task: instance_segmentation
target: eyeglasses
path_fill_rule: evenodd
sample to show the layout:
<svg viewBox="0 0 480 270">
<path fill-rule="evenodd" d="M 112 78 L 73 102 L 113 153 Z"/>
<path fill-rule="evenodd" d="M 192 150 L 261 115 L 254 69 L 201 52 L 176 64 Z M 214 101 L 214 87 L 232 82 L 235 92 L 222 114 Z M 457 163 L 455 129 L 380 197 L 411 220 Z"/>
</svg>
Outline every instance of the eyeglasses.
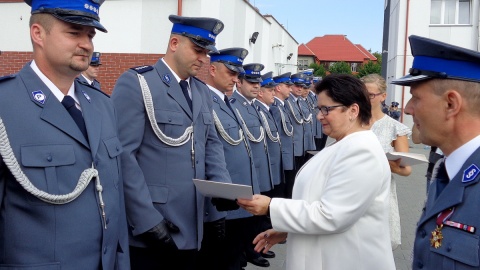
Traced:
<svg viewBox="0 0 480 270">
<path fill-rule="evenodd" d="M 375 97 L 383 94 L 384 93 L 380 93 L 374 94 L 370 93 L 368 94 L 370 99 L 375 99 Z"/>
<path fill-rule="evenodd" d="M 325 117 L 326 116 L 330 113 L 328 112 L 332 110 L 335 108 L 339 107 L 343 107 L 346 105 L 337 105 L 333 106 L 321 106 L 317 108 L 322 112 L 322 113 Z"/>
</svg>

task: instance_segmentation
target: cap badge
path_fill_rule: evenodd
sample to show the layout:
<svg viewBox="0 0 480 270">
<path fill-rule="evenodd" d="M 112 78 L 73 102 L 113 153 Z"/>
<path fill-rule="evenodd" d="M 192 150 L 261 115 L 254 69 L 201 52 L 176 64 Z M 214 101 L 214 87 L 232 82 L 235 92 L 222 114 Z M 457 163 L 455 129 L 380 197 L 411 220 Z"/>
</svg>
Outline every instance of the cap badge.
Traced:
<svg viewBox="0 0 480 270">
<path fill-rule="evenodd" d="M 212 31 L 215 35 L 218 35 L 222 29 L 223 27 L 223 23 L 219 22 L 217 22 L 217 23 Z"/>
<path fill-rule="evenodd" d="M 34 99 L 34 100 L 43 105 L 45 103 L 46 97 L 44 93 L 40 90 L 39 90 L 32 92 L 32 95 Z"/>
</svg>

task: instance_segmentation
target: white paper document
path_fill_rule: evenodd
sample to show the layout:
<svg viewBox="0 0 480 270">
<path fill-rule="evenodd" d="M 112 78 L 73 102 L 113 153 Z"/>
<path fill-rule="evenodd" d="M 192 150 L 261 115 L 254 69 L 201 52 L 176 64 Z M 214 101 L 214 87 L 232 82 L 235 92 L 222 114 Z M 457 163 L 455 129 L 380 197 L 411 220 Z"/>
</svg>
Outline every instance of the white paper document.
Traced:
<svg viewBox="0 0 480 270">
<path fill-rule="evenodd" d="M 410 166 L 419 164 L 424 163 L 428 163 L 428 161 L 425 155 L 423 154 L 404 152 L 392 152 L 386 154 L 388 160 L 396 160 L 400 158 L 401 158 L 400 165 L 403 166 Z"/>
<path fill-rule="evenodd" d="M 247 185 L 234 184 L 230 183 L 226 183 L 211 181 L 196 179 L 192 179 L 198 191 L 207 197 L 213 197 L 234 200 L 238 198 L 247 199 L 252 200 L 253 194 L 252 187 Z"/>
</svg>

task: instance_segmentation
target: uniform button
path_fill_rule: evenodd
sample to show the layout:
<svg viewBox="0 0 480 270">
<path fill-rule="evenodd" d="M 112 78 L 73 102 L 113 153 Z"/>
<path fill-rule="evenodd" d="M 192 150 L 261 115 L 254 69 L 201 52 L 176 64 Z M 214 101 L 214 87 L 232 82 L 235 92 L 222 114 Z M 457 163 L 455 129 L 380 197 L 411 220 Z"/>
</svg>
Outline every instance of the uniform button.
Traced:
<svg viewBox="0 0 480 270">
<path fill-rule="evenodd" d="M 106 224 L 109 224 L 109 218 L 106 219 Z"/>
<path fill-rule="evenodd" d="M 417 265 L 419 269 L 422 269 L 424 265 L 423 264 L 422 262 L 418 262 Z"/>
<path fill-rule="evenodd" d="M 172 121 L 169 117 L 168 121 L 171 122 Z"/>
<path fill-rule="evenodd" d="M 48 156 L 47 159 L 48 162 L 51 162 L 53 160 L 52 156 Z"/>
<path fill-rule="evenodd" d="M 425 238 L 426 234 L 426 231 L 422 229 L 420 233 L 422 238 Z"/>
<path fill-rule="evenodd" d="M 197 160 L 196 163 L 197 164 L 200 162 Z"/>
<path fill-rule="evenodd" d="M 205 216 L 208 216 L 210 214 L 207 212 L 205 212 Z"/>
<path fill-rule="evenodd" d="M 446 249 L 448 253 L 449 252 L 453 249 L 452 248 L 451 245 L 448 245 Z"/>
<path fill-rule="evenodd" d="M 107 247 L 104 247 L 103 250 L 103 254 L 106 254 L 107 252 Z"/>
<path fill-rule="evenodd" d="M 118 146 L 116 146 L 116 150 L 119 151 L 120 149 L 120 147 Z"/>
<path fill-rule="evenodd" d="M 94 161 L 95 167 L 97 167 L 99 162 L 98 159 L 95 159 Z"/>
</svg>

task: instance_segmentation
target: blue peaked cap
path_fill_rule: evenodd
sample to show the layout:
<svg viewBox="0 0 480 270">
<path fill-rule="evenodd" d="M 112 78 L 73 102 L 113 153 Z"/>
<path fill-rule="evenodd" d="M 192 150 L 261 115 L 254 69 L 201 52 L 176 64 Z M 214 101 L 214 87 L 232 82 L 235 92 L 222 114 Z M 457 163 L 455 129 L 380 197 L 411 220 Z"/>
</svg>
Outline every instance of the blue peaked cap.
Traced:
<svg viewBox="0 0 480 270">
<path fill-rule="evenodd" d="M 100 58 L 101 53 L 99 52 L 93 52 L 90 64 L 92 66 L 96 66 L 101 65 Z"/>
<path fill-rule="evenodd" d="M 248 54 L 248 50 L 241 48 L 229 48 L 218 51 L 218 53 L 210 53 L 210 63 L 216 62 L 220 62 L 224 64 L 229 69 L 235 72 L 240 73 L 246 73 L 242 66 L 245 58 Z"/>
<path fill-rule="evenodd" d="M 273 77 L 273 80 L 278 84 L 283 83 L 287 85 L 291 85 L 293 84 L 290 79 L 291 72 L 289 72 Z"/>
<path fill-rule="evenodd" d="M 187 17 L 174 15 L 170 15 L 169 19 L 173 24 L 171 33 L 182 35 L 188 37 L 195 44 L 212 52 L 218 52 L 215 46 L 215 41 L 218 34 L 223 30 L 224 26 L 223 22 L 219 20 L 214 18 L 200 17 Z"/>
<path fill-rule="evenodd" d="M 428 38 L 413 35 L 409 37 L 412 54 L 414 57 L 413 63 L 408 75 L 394 80 L 393 79 L 392 84 L 409 86 L 414 82 L 426 80 L 434 78 L 459 80 L 476 82 L 480 82 L 480 54 L 479 52 L 456 46 Z"/>
<path fill-rule="evenodd" d="M 302 85 L 304 84 L 306 79 L 306 75 L 303 73 L 297 73 L 292 75 L 291 74 L 290 80 L 291 78 L 292 83 L 296 85 Z"/>
<path fill-rule="evenodd" d="M 262 80 L 261 85 L 261 87 L 270 88 L 272 88 L 278 85 L 273 79 L 273 72 L 268 72 L 261 76 Z"/>
<path fill-rule="evenodd" d="M 69 1 L 61 0 L 23 0 L 32 7 L 31 14 L 44 13 L 50 14 L 60 20 L 70 23 L 94 27 L 103 32 L 107 32 L 104 26 L 100 24 L 99 9 L 105 0 L 67 0 Z"/>
<path fill-rule="evenodd" d="M 252 64 L 243 65 L 243 68 L 245 72 L 240 75 L 241 77 L 250 82 L 255 83 L 261 83 L 262 81 L 261 72 L 264 68 L 264 65 L 259 63 L 250 63 Z"/>
</svg>

